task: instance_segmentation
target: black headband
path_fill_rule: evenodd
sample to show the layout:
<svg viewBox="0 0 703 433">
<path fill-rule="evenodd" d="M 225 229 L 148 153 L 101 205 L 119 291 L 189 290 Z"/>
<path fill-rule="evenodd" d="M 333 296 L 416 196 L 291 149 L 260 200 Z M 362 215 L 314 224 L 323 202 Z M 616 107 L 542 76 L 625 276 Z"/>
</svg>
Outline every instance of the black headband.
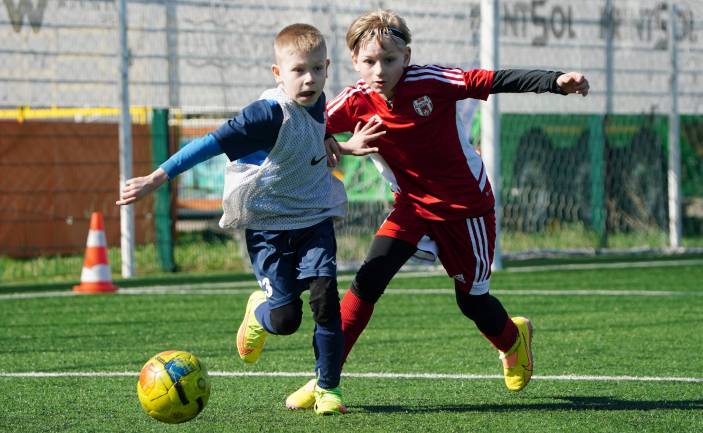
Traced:
<svg viewBox="0 0 703 433">
<path fill-rule="evenodd" d="M 404 41 L 406 44 L 409 43 L 407 36 L 402 32 L 398 29 L 394 27 L 388 27 L 387 30 L 389 34 L 398 38 Z"/>
</svg>

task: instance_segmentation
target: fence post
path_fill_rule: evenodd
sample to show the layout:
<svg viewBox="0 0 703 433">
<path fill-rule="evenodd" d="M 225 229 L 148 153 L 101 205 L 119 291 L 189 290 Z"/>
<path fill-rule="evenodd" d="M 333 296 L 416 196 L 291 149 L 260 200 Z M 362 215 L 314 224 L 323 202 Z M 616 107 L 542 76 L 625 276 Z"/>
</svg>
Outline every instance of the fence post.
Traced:
<svg viewBox="0 0 703 433">
<path fill-rule="evenodd" d="M 171 209 L 171 198 L 172 186 L 171 182 L 167 182 L 156 191 L 154 203 L 156 247 L 162 270 L 166 272 L 174 272 L 178 269 L 174 258 L 173 221 Z M 151 133 L 152 143 L 152 155 L 154 170 L 169 158 L 169 109 L 154 109 L 152 115 Z"/>
<path fill-rule="evenodd" d="M 481 156 L 484 162 L 487 174 L 492 185 L 495 201 L 496 230 L 493 269 L 498 270 L 502 269 L 502 253 L 500 240 L 502 215 L 500 161 L 500 114 L 497 94 L 492 96 L 481 105 Z M 495 70 L 499 68 L 499 0 L 481 0 L 481 65 L 482 69 Z"/>
<path fill-rule="evenodd" d="M 681 169 L 680 152 L 680 123 L 678 107 L 678 59 L 676 33 L 676 7 L 673 0 L 669 0 L 669 5 L 670 18 L 668 27 L 671 70 L 670 76 L 671 84 L 671 109 L 669 115 L 668 154 L 668 171 L 667 175 L 668 193 L 669 227 L 669 243 L 671 248 L 676 249 L 681 247 L 682 228 L 681 219 L 680 174 Z"/>
<path fill-rule="evenodd" d="M 127 9 L 126 0 L 119 0 L 119 37 L 120 57 L 119 90 L 121 109 L 120 109 L 119 138 L 120 192 L 124 187 L 127 179 L 132 178 L 132 143 L 129 89 L 129 53 L 127 37 Z M 135 234 L 134 205 L 120 206 L 121 250 L 121 273 L 123 277 L 128 278 L 134 276 Z"/>
</svg>

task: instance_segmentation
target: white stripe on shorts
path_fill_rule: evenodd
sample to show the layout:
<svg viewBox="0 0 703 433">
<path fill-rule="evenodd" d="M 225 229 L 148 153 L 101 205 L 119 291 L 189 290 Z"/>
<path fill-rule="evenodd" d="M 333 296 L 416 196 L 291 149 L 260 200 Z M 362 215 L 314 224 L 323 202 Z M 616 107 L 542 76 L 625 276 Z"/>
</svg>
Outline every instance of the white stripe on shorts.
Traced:
<svg viewBox="0 0 703 433">
<path fill-rule="evenodd" d="M 469 235 L 471 239 L 471 243 L 475 258 L 476 264 L 476 268 L 474 274 L 473 284 L 477 283 L 477 276 L 479 275 L 480 267 L 481 260 L 476 249 L 476 244 L 477 242 L 474 233 L 472 225 L 472 220 L 467 218 L 467 227 Z"/>
<path fill-rule="evenodd" d="M 476 269 L 473 281 L 474 285 L 479 284 L 487 280 L 489 267 L 489 251 L 486 232 L 483 217 L 467 219 L 467 226 L 469 230 L 469 234 L 471 238 L 474 255 L 476 259 Z"/>
</svg>

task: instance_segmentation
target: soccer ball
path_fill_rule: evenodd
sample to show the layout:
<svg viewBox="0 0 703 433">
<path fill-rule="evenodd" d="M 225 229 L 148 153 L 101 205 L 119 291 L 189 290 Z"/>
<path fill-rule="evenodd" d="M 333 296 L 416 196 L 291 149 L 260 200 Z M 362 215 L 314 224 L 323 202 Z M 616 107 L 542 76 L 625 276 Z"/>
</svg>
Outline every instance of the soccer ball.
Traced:
<svg viewBox="0 0 703 433">
<path fill-rule="evenodd" d="M 141 371 L 137 385 L 137 393 L 142 407 L 147 414 L 160 421 L 168 423 L 179 423 L 187 421 L 193 418 L 201 412 L 207 403 L 211 389 L 211 384 L 205 366 L 193 354 L 183 351 L 170 350 L 159 353 L 147 361 Z"/>
</svg>

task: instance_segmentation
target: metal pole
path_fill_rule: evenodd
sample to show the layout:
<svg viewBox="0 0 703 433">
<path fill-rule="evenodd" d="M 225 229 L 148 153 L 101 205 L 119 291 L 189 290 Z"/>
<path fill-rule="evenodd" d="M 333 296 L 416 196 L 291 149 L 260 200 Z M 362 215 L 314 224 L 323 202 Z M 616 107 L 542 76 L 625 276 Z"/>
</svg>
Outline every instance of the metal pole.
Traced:
<svg viewBox="0 0 703 433">
<path fill-rule="evenodd" d="M 669 144 L 668 161 L 668 172 L 667 176 L 668 188 L 669 234 L 669 242 L 672 249 L 681 248 L 682 229 L 681 222 L 680 171 L 681 167 L 680 154 L 680 124 L 678 102 L 678 60 L 676 32 L 676 7 L 673 0 L 669 0 L 670 19 L 668 28 L 671 68 L 671 108 L 669 116 L 669 131 L 668 140 Z"/>
<path fill-rule="evenodd" d="M 330 2 L 329 7 L 330 26 L 332 46 L 331 47 L 331 70 L 332 74 L 330 86 L 332 90 L 332 94 L 330 96 L 330 100 L 333 95 L 337 95 L 343 88 L 341 77 L 341 67 L 337 66 L 343 64 L 343 62 L 348 61 L 344 57 L 346 53 L 344 48 L 344 44 L 339 44 L 338 34 L 347 30 L 340 28 L 337 18 L 338 14 L 337 7 L 337 2 Z"/>
<path fill-rule="evenodd" d="M 121 112 L 119 128 L 119 141 L 120 191 L 124 187 L 126 180 L 132 177 L 132 146 L 131 123 L 128 86 L 129 53 L 127 41 L 127 13 L 126 0 L 119 0 L 119 32 L 120 54 L 120 90 Z M 123 277 L 128 278 L 134 276 L 134 209 L 133 205 L 120 206 L 121 248 L 121 273 Z"/>
<path fill-rule="evenodd" d="M 180 106 L 179 60 L 178 53 L 179 49 L 178 44 L 178 29 L 177 6 L 175 0 L 166 0 L 166 48 L 168 60 L 168 75 L 169 97 L 169 107 L 176 108 Z"/>
<path fill-rule="evenodd" d="M 613 9 L 612 0 L 606 0 L 605 12 L 606 18 L 606 112 L 608 115 L 612 114 L 613 108 L 613 91 L 614 87 L 613 78 L 614 65 L 613 56 L 613 46 L 615 18 Z"/>
<path fill-rule="evenodd" d="M 605 116 L 595 116 L 591 118 L 590 127 L 589 148 L 591 168 L 591 225 L 597 236 L 597 247 L 601 249 L 607 247 L 606 213 L 605 200 L 605 155 L 604 151 L 607 137 L 608 125 L 613 112 L 614 84 L 614 41 L 615 17 L 612 0 L 606 0 L 605 9 L 606 40 L 605 53 L 606 95 Z"/>
<path fill-rule="evenodd" d="M 502 214 L 501 195 L 500 154 L 500 116 L 498 95 L 491 95 L 488 100 L 481 105 L 481 155 L 485 165 L 487 174 L 491 183 L 495 199 L 496 225 L 496 234 L 493 267 L 494 271 L 502 269 L 502 254 L 500 238 Z M 499 65 L 499 0 L 481 0 L 481 68 L 489 70 L 497 70 Z"/>
</svg>

